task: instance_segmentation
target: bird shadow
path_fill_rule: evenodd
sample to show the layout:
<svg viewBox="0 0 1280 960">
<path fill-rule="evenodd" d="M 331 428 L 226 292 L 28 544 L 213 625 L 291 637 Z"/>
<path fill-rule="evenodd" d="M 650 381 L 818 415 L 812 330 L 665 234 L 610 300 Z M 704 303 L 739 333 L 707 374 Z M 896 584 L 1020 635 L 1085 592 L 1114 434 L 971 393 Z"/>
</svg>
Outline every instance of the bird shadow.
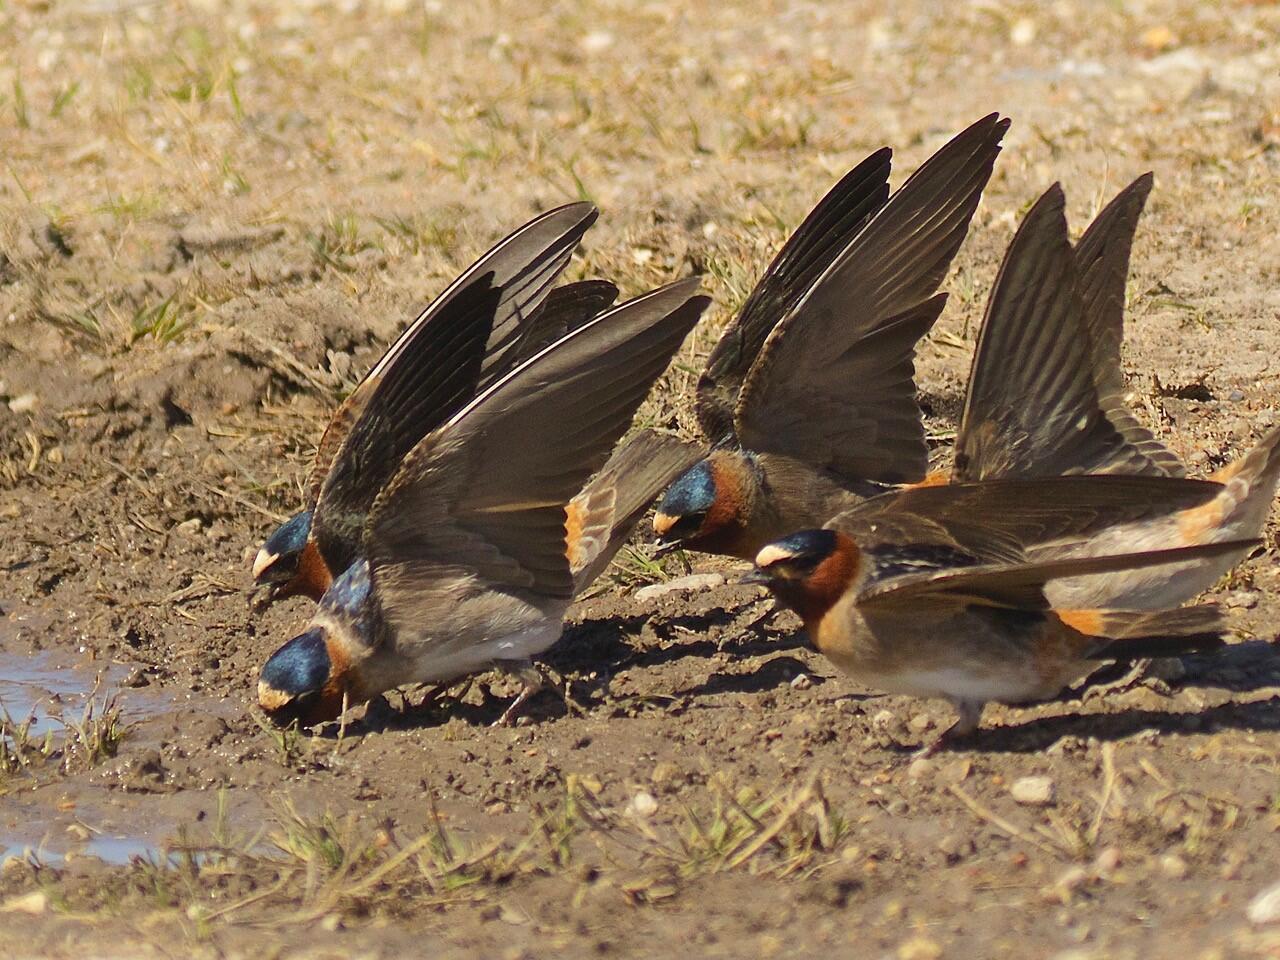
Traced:
<svg viewBox="0 0 1280 960">
<path fill-rule="evenodd" d="M 581 705 L 585 710 L 608 706 L 607 689 L 612 676 L 623 669 L 656 667 L 688 658 L 709 658 L 725 651 L 739 658 L 806 647 L 803 635 L 770 632 L 768 624 L 776 614 L 772 606 L 723 644 L 706 639 L 686 640 L 687 635 L 704 635 L 729 626 L 740 616 L 745 605 L 734 608 L 714 608 L 704 613 L 688 613 L 660 618 L 652 614 L 612 615 L 569 625 L 558 643 L 539 659 L 555 674 L 571 679 L 574 698 L 587 694 Z M 355 734 L 392 729 L 404 730 L 438 726 L 455 719 L 474 726 L 493 725 L 511 703 L 511 698 L 494 695 L 486 683 L 478 681 L 472 685 L 482 693 L 479 704 L 446 693 L 418 706 L 407 701 L 401 710 L 379 709 L 348 725 L 347 732 Z M 806 668 L 793 658 L 785 658 L 798 666 L 793 670 L 766 667 L 758 676 L 719 674 L 695 690 L 613 699 L 615 707 L 631 701 L 667 703 L 703 693 L 731 691 L 737 684 L 744 693 L 784 685 Z M 551 684 L 531 698 L 519 715 L 537 723 L 565 717 L 574 710 Z M 638 647 L 635 639 L 647 625 L 659 643 Z M 725 682 L 715 688 L 717 677 Z"/>
<path fill-rule="evenodd" d="M 945 747 L 947 752 L 1008 753 L 1039 753 L 1066 737 L 1104 741 L 1119 741 L 1150 731 L 1161 734 L 1208 732 L 1227 729 L 1255 732 L 1280 731 L 1280 694 L 1267 700 L 1248 703 L 1226 703 L 1206 709 L 1189 712 L 1137 710 L 1103 714 L 1070 714 L 1032 719 L 1021 723 L 981 729 L 965 737 L 956 739 Z"/>
</svg>

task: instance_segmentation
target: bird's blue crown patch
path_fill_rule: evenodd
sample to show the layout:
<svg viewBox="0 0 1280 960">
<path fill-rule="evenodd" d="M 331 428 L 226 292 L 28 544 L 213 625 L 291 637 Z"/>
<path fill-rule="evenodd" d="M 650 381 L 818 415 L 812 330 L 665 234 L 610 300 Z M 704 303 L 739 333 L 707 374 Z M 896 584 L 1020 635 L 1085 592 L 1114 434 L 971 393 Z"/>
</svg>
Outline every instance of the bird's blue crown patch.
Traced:
<svg viewBox="0 0 1280 960">
<path fill-rule="evenodd" d="M 679 477 L 669 489 L 658 509 L 664 514 L 674 517 L 679 517 L 708 512 L 715 500 L 716 496 L 716 488 L 709 460 L 703 460 L 696 464 Z"/>
<path fill-rule="evenodd" d="M 302 511 L 292 517 L 276 529 L 265 542 L 263 549 L 280 557 L 301 552 L 305 546 L 311 530 L 312 516 L 311 511 Z"/>
<path fill-rule="evenodd" d="M 319 690 L 328 681 L 331 663 L 322 631 L 313 629 L 294 638 L 281 647 L 268 659 L 261 672 L 261 681 L 272 689 L 287 694 L 295 696 Z"/>
</svg>

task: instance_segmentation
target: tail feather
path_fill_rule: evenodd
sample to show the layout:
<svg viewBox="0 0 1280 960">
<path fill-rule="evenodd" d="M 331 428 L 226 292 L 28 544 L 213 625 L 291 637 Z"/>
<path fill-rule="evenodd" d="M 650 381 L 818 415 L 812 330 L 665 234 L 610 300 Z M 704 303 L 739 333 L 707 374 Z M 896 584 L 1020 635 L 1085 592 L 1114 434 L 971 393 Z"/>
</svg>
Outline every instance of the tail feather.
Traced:
<svg viewBox="0 0 1280 960">
<path fill-rule="evenodd" d="M 1057 611 L 1061 620 L 1078 631 L 1102 642 L 1085 653 L 1087 659 L 1128 661 L 1152 657 L 1165 657 L 1217 648 L 1224 645 L 1225 616 L 1221 608 L 1214 604 L 1202 604 L 1163 611 L 1126 611 L 1102 610 Z"/>
<path fill-rule="evenodd" d="M 1209 479 L 1222 483 L 1226 486 L 1222 496 L 1228 500 L 1218 527 L 1228 536 L 1260 537 L 1267 519 L 1280 477 L 1280 425 L 1270 431 L 1246 455 L 1216 472 Z"/>
<path fill-rule="evenodd" d="M 577 520 L 572 524 L 569 551 L 575 594 L 581 593 L 601 574 L 628 538 L 650 504 L 674 479 L 694 464 L 705 453 L 700 446 L 645 430 L 618 449 L 569 506 L 569 515 Z"/>
</svg>

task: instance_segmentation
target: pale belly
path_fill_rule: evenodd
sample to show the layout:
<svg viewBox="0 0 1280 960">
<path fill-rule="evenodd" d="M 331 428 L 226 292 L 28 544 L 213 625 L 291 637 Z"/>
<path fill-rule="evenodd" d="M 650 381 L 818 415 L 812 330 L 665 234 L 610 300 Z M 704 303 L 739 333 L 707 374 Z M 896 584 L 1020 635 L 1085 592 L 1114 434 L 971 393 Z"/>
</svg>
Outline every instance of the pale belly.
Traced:
<svg viewBox="0 0 1280 960">
<path fill-rule="evenodd" d="M 909 614 L 869 615 L 853 612 L 843 630 L 831 630 L 827 620 L 819 631 L 818 647 L 838 668 L 859 682 L 887 693 L 965 701 L 1015 703 L 1048 698 L 1088 671 L 1088 664 L 1048 662 L 1037 647 L 1037 638 L 1046 636 L 1044 622 L 1036 617 L 977 610 L 948 609 L 943 611 L 916 609 Z"/>
</svg>

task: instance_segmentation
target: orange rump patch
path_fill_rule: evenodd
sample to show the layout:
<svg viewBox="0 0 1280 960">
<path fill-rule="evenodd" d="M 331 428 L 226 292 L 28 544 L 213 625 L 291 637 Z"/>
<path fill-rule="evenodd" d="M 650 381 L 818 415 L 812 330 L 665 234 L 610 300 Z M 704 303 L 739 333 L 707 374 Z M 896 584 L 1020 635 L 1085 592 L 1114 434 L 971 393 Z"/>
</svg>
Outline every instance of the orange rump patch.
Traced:
<svg viewBox="0 0 1280 960">
<path fill-rule="evenodd" d="M 1056 610 L 1055 612 L 1060 620 L 1065 624 L 1080 633 L 1092 636 L 1105 636 L 1105 617 L 1103 611 L 1094 609 L 1081 609 L 1079 610 Z"/>
<path fill-rule="evenodd" d="M 936 470 L 928 473 L 924 479 L 914 484 L 910 484 L 906 485 L 905 489 L 911 489 L 944 485 L 949 484 L 949 475 L 947 471 L 941 470 Z"/>
<path fill-rule="evenodd" d="M 1194 544 L 1205 542 L 1206 535 L 1218 528 L 1224 519 L 1224 508 L 1219 496 L 1202 505 L 1179 512 L 1176 516 L 1179 531 L 1183 545 Z"/>
<path fill-rule="evenodd" d="M 575 499 L 569 502 L 566 506 L 565 534 L 566 556 L 571 568 L 576 570 L 585 563 L 586 558 L 583 554 L 582 543 L 583 530 L 586 516 L 586 508 Z"/>
</svg>

